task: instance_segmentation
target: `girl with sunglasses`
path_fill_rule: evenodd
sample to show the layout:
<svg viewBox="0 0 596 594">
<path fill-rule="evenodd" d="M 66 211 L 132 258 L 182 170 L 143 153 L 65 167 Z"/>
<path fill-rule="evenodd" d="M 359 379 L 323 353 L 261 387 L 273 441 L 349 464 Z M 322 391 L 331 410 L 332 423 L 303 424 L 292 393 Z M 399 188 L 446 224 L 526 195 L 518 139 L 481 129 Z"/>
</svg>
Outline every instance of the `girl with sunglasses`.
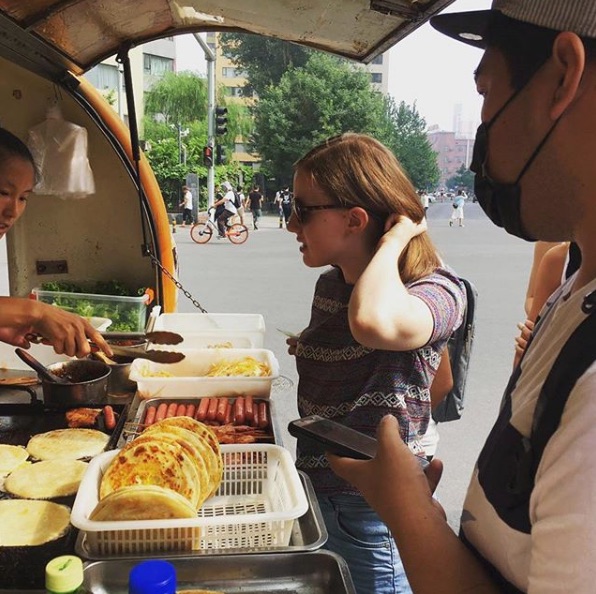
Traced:
<svg viewBox="0 0 596 594">
<path fill-rule="evenodd" d="M 331 266 L 316 283 L 310 322 L 297 339 L 288 339 L 290 353 L 295 355 L 298 374 L 298 409 L 301 416 L 318 414 L 375 437 L 379 421 L 388 413 L 397 417 L 401 437 L 415 454 L 425 455 L 421 443 L 429 424 L 431 410 L 429 389 L 448 338 L 461 321 L 465 300 L 464 290 L 456 276 L 443 264 L 427 233 L 424 210 L 415 190 L 392 153 L 378 141 L 362 134 L 344 134 L 330 139 L 313 149 L 295 164 L 293 212 L 287 229 L 297 237 L 304 262 L 309 267 Z M 411 593 L 392 535 L 357 490 L 330 471 L 323 449 L 298 438 L 296 466 L 312 479 L 329 533 L 327 547 L 346 559 L 359 594 Z"/>
</svg>

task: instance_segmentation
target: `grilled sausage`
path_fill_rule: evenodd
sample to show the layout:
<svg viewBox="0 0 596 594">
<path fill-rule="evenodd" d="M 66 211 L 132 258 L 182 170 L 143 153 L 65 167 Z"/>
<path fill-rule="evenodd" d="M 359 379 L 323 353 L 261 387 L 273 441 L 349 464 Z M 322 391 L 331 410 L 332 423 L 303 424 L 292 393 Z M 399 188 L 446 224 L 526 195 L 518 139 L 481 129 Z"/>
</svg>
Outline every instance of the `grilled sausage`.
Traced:
<svg viewBox="0 0 596 594">
<path fill-rule="evenodd" d="M 268 419 L 267 404 L 264 400 L 258 404 L 258 428 L 266 428 L 269 424 Z"/>
<path fill-rule="evenodd" d="M 254 412 L 254 408 L 253 396 L 249 395 L 245 396 L 245 415 L 248 423 L 253 418 Z"/>
<path fill-rule="evenodd" d="M 197 406 L 197 411 L 195 415 L 195 419 L 202 422 L 205 421 L 208 410 L 210 403 L 211 398 L 202 398 L 198 407 Z"/>
<path fill-rule="evenodd" d="M 106 429 L 110 431 L 114 429 L 116 425 L 116 421 L 115 414 L 113 409 L 111 405 L 106 405 L 103 409 L 103 413 L 105 425 Z"/>
<path fill-rule="evenodd" d="M 217 412 L 218 400 L 218 398 L 211 398 L 210 401 L 206 416 L 206 420 L 209 421 L 215 421 Z"/>
<path fill-rule="evenodd" d="M 228 398 L 223 397 L 218 399 L 217 409 L 216 414 L 216 420 L 222 424 L 225 422 L 226 414 L 227 410 L 230 405 Z"/>
<path fill-rule="evenodd" d="M 196 405 L 194 404 L 188 404 L 186 410 L 186 416 L 193 418 L 195 418 L 194 417 L 196 410 Z"/>
<path fill-rule="evenodd" d="M 167 408 L 166 418 L 176 417 L 177 406 L 178 406 L 176 402 L 172 402 L 174 403 L 169 404 Z"/>
<path fill-rule="evenodd" d="M 234 413 L 233 417 L 235 425 L 242 425 L 246 422 L 245 407 L 245 401 L 243 397 L 237 397 L 234 403 Z"/>
<path fill-rule="evenodd" d="M 146 410 L 145 416 L 144 423 L 145 426 L 149 426 L 153 424 L 155 422 L 157 410 L 155 406 L 149 406 Z"/>
<path fill-rule="evenodd" d="M 187 406 L 184 404 L 178 404 L 175 416 L 186 416 Z"/>
<path fill-rule="evenodd" d="M 162 403 L 158 405 L 155 421 L 158 422 L 166 418 L 167 410 L 168 406 L 166 403 Z"/>
</svg>

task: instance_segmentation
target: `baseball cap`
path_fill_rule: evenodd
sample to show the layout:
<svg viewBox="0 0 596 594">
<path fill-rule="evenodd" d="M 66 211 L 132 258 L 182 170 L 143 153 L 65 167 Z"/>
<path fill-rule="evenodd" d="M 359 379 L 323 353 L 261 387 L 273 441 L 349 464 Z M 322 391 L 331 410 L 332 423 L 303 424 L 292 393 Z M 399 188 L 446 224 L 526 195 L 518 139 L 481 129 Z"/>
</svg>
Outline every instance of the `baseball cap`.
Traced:
<svg viewBox="0 0 596 594">
<path fill-rule="evenodd" d="M 430 20 L 431 25 L 437 30 L 459 41 L 481 48 L 485 47 L 485 37 L 488 25 L 496 12 L 513 19 L 557 31 L 571 31 L 582 37 L 591 38 L 596 38 L 596 3 L 592 0 L 493 0 L 490 10 L 464 12 L 458 13 L 446 13 L 434 16 Z"/>
</svg>

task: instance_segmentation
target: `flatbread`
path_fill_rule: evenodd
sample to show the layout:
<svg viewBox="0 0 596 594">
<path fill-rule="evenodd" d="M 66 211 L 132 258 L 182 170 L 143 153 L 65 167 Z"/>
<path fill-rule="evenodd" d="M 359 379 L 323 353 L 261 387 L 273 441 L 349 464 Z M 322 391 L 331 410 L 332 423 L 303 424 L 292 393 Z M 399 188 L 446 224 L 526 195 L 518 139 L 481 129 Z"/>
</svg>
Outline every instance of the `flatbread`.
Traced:
<svg viewBox="0 0 596 594">
<path fill-rule="evenodd" d="M 196 510 L 187 499 L 172 490 L 153 485 L 133 485 L 115 490 L 100 501 L 89 517 L 92 521 L 125 521 L 182 518 L 196 518 Z"/>
<path fill-rule="evenodd" d="M 178 443 L 161 441 L 148 436 L 144 438 L 141 436 L 128 444 L 116 455 L 106 470 L 101 480 L 99 498 L 102 499 L 111 493 L 123 487 L 141 484 L 146 485 L 155 485 L 173 490 L 189 500 L 195 509 L 200 497 L 200 484 L 195 466 L 188 452 Z"/>
<path fill-rule="evenodd" d="M 31 500 L 4 500 L 0 501 L 0 546 L 37 546 L 58 539 L 68 531 L 70 524 L 70 508 L 52 502 Z"/>
<path fill-rule="evenodd" d="M 109 440 L 108 435 L 98 430 L 81 428 L 72 428 L 68 429 L 60 429 L 36 435 L 30 439 L 27 445 L 27 450 L 32 457 L 39 460 L 66 459 L 73 460 L 95 456 L 104 450 Z"/>
<path fill-rule="evenodd" d="M 24 447 L 5 444 L 0 444 L 0 475 L 8 474 L 25 462 L 29 456 L 28 452 Z"/>
<path fill-rule="evenodd" d="M 76 460 L 47 460 L 24 466 L 13 471 L 5 481 L 5 490 L 12 495 L 28 499 L 48 499 L 72 495 L 76 493 L 83 476 L 89 464 Z"/>
</svg>

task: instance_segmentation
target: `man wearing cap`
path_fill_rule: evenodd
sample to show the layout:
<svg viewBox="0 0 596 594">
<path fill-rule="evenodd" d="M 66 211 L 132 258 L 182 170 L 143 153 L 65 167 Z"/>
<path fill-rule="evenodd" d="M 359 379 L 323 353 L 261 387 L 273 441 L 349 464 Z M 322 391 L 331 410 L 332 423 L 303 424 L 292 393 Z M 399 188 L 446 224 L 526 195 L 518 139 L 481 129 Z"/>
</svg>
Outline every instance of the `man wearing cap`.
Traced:
<svg viewBox="0 0 596 594">
<path fill-rule="evenodd" d="M 551 430 L 541 448 L 535 447 L 536 422 L 560 395 L 543 389 L 548 377 L 569 338 L 596 316 L 596 0 L 494 0 L 490 11 L 442 14 L 430 20 L 436 29 L 456 39 L 485 49 L 474 77 L 479 93 L 483 96 L 482 123 L 477 132 L 471 169 L 475 172 L 475 196 L 490 219 L 511 234 L 530 240 L 576 241 L 582 252 L 581 268 L 549 300 L 522 361 L 511 377 L 504 395 L 499 416 L 479 456 L 464 503 L 459 539 L 450 528 L 432 495 L 443 468 L 434 459 L 424 475 L 400 438 L 393 418 L 384 418 L 380 426 L 378 456 L 369 462 L 330 457 L 333 470 L 356 485 L 393 531 L 411 587 L 416 594 L 517 592 L 544 593 L 596 593 L 596 457 L 592 452 L 596 443 L 596 344 L 593 332 L 587 334 L 578 355 L 586 362 L 576 382 L 571 383 Z"/>
<path fill-rule="evenodd" d="M 217 209 L 219 206 L 224 208 L 216 219 L 219 233 L 218 238 L 226 238 L 226 226 L 229 218 L 237 214 L 237 209 L 235 205 L 235 195 L 231 183 L 225 180 L 221 185 L 223 196 L 212 205 Z"/>
</svg>

